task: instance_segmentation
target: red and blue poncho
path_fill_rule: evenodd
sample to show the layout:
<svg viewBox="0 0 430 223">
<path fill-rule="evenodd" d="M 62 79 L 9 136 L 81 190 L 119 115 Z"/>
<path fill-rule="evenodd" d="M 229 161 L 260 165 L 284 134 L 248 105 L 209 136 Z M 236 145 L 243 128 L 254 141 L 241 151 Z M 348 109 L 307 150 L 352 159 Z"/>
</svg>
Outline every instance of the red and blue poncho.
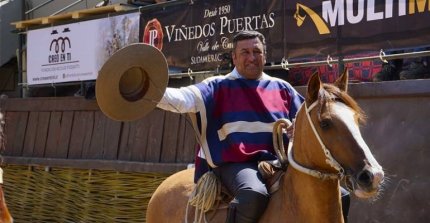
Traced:
<svg viewBox="0 0 430 223">
<path fill-rule="evenodd" d="M 217 76 L 209 78 L 198 84 L 178 89 L 168 88 L 158 107 L 168 110 L 181 113 L 190 112 L 195 114 L 195 127 L 198 131 L 198 136 L 201 147 L 197 154 L 195 181 L 207 170 L 209 166 L 213 168 L 227 162 L 243 162 L 269 160 L 277 159 L 273 149 L 272 132 L 274 123 L 281 118 L 293 119 L 303 101 L 303 97 L 286 81 L 263 74 L 259 80 L 251 80 L 241 77 L 235 70 L 225 76 Z"/>
</svg>

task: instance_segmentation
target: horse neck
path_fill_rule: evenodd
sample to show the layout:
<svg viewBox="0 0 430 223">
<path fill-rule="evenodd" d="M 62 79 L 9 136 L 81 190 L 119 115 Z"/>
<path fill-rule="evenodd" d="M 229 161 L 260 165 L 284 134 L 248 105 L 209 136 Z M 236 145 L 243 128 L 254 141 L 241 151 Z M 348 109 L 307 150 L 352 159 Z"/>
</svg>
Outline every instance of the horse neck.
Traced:
<svg viewBox="0 0 430 223">
<path fill-rule="evenodd" d="M 339 180 L 321 180 L 309 175 L 300 172 L 290 167 L 289 167 L 284 177 L 283 186 L 283 192 L 286 199 L 285 205 L 287 205 L 286 210 L 291 210 L 290 216 L 285 216 L 285 219 L 295 219 L 290 222 L 322 223 L 343 222 L 341 207 L 339 184 Z"/>
<path fill-rule="evenodd" d="M 288 202 L 296 213 L 295 214 L 298 218 L 296 222 L 343 222 L 341 207 L 339 184 L 339 180 L 323 180 L 298 171 L 290 166 L 285 174 L 283 184 Z M 297 116 L 293 146 L 293 156 L 296 161 L 303 166 L 316 170 L 324 172 L 334 172 L 333 168 L 325 163 L 325 156 L 317 139 L 311 129 L 303 112 L 301 116 Z"/>
</svg>

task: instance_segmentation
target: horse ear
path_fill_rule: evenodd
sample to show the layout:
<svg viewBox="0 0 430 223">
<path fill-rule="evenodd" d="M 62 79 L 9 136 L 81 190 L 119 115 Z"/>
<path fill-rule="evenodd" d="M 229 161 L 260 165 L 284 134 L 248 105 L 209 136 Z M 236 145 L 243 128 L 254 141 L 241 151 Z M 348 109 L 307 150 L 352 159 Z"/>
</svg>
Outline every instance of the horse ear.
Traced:
<svg viewBox="0 0 430 223">
<path fill-rule="evenodd" d="M 342 91 L 346 92 L 348 87 L 348 80 L 349 76 L 347 68 L 345 68 L 344 71 L 340 77 L 335 81 L 334 85 L 336 86 Z"/>
<path fill-rule="evenodd" d="M 318 73 L 314 73 L 308 82 L 307 91 L 307 95 L 306 100 L 308 104 L 311 104 L 318 99 L 319 92 L 322 86 L 322 83 L 319 77 Z"/>
</svg>

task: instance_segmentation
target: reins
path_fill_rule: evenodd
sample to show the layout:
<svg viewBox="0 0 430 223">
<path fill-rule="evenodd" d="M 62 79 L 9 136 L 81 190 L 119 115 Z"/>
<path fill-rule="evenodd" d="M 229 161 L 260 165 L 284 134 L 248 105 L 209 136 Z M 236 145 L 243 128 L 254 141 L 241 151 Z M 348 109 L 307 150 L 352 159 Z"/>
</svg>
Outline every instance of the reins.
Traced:
<svg viewBox="0 0 430 223">
<path fill-rule="evenodd" d="M 315 136 L 320 144 L 321 148 L 326 156 L 326 163 L 338 171 L 338 173 L 326 173 L 316 170 L 308 168 L 300 164 L 294 160 L 292 149 L 293 145 L 294 134 L 289 138 L 289 142 L 287 150 L 287 158 L 285 158 L 285 151 L 283 141 L 283 129 L 289 127 L 293 124 L 287 119 L 280 119 L 274 123 L 274 129 L 273 133 L 274 145 L 274 149 L 278 156 L 283 166 L 286 164 L 285 160 L 287 160 L 292 167 L 300 172 L 307 174 L 322 180 L 331 179 L 342 179 L 345 175 L 344 169 L 333 157 L 330 152 L 322 141 L 312 121 L 309 113 L 315 108 L 319 101 L 316 101 L 307 108 L 306 103 L 303 103 L 299 110 L 299 113 L 304 105 L 307 119 L 313 131 Z"/>
</svg>

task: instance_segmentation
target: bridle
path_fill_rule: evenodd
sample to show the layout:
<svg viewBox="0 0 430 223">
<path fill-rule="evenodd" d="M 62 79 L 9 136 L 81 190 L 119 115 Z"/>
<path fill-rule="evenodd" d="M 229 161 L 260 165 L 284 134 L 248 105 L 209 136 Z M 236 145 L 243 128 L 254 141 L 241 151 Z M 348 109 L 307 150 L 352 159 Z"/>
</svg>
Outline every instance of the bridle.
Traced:
<svg viewBox="0 0 430 223">
<path fill-rule="evenodd" d="M 315 126 L 310 117 L 310 112 L 317 106 L 318 102 L 317 100 L 308 107 L 304 102 L 297 113 L 304 107 L 307 119 L 313 131 L 315 136 L 320 144 L 321 148 L 326 158 L 325 162 L 338 171 L 337 173 L 324 173 L 324 172 L 308 168 L 298 163 L 294 160 L 292 152 L 293 140 L 294 134 L 291 138 L 290 136 L 287 153 L 287 158 L 288 162 L 292 167 L 300 172 L 304 173 L 323 180 L 330 179 L 336 179 L 341 180 L 345 175 L 345 170 L 334 158 L 323 142 L 320 136 L 316 130 Z M 291 121 L 287 119 L 280 119 L 274 123 L 274 137 L 273 135 L 275 152 L 276 152 L 282 164 L 286 163 L 285 158 L 285 153 L 283 143 L 283 129 L 293 125 Z M 282 147 L 282 150 L 278 149 Z"/>
</svg>

